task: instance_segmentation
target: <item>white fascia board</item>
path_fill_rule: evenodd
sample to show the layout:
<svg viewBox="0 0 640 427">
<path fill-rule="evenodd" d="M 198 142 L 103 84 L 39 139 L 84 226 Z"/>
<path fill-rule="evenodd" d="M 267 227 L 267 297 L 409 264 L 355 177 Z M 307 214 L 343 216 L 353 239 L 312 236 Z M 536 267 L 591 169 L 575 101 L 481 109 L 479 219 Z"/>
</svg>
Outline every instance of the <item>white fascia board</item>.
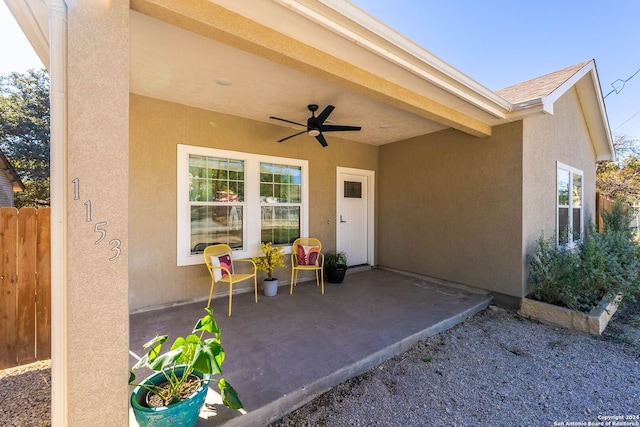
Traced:
<svg viewBox="0 0 640 427">
<path fill-rule="evenodd" d="M 543 103 L 546 105 L 552 105 L 563 95 L 569 90 L 577 84 L 584 76 L 591 72 L 594 67 L 594 62 L 592 61 L 586 65 L 575 73 L 573 75 L 547 96 L 543 97 Z"/>
<path fill-rule="evenodd" d="M 273 0 L 286 6 L 296 12 L 389 61 L 477 107 L 497 118 L 504 119 L 506 115 L 512 108 L 511 104 L 492 91 L 443 61 L 397 32 L 348 2 L 341 0 L 317 0 L 317 2 L 329 8 L 355 24 L 353 29 L 343 25 L 315 10 L 298 0 Z M 357 28 L 362 28 L 398 48 L 400 52 L 393 52 L 389 49 L 363 36 L 356 31 Z M 403 53 L 417 60 L 423 67 L 418 66 L 401 57 Z M 443 79 L 434 74 L 441 73 L 449 79 Z M 455 83 L 463 87 L 456 87 Z M 431 72 L 431 67 L 436 73 Z"/>
<path fill-rule="evenodd" d="M 43 0 L 3 0 L 14 17 L 36 53 L 47 69 L 49 69 L 50 60 L 49 39 L 49 13 L 47 3 Z"/>
<path fill-rule="evenodd" d="M 513 105 L 513 114 L 509 115 L 512 117 L 516 114 L 520 115 L 525 114 L 529 114 L 532 110 L 539 111 L 541 106 L 542 112 L 553 115 L 555 102 L 563 95 L 574 86 L 586 75 L 594 70 L 594 64 L 593 61 L 586 65 L 575 73 L 568 79 L 555 89 L 548 95 L 519 102 Z"/>
<path fill-rule="evenodd" d="M 608 161 L 606 160 L 615 161 L 616 159 L 616 155 L 607 114 L 601 89 L 595 61 L 593 61 L 593 68 L 590 70 L 591 74 L 591 81 L 598 107 L 598 111 L 601 120 L 600 122 L 604 128 L 602 130 L 605 134 L 605 140 L 608 153 L 604 153 L 598 156 L 598 161 Z"/>
<path fill-rule="evenodd" d="M 603 97 L 599 82 L 595 61 L 592 60 L 550 95 L 554 95 L 558 91 L 558 96 L 553 98 L 553 102 L 563 94 L 570 88 L 575 86 L 586 118 L 588 127 L 593 141 L 597 159 L 599 161 L 615 160 L 615 151 Z"/>
<path fill-rule="evenodd" d="M 594 61 L 591 61 L 551 93 L 546 96 L 524 101 L 513 105 L 514 109 L 508 116 L 509 120 L 521 119 L 535 114 L 544 113 L 553 115 L 555 102 L 563 95 L 572 88 L 576 88 L 586 121 L 594 146 L 597 161 L 615 161 L 615 153 L 604 102 Z M 582 81 L 585 77 L 589 81 Z"/>
<path fill-rule="evenodd" d="M 545 103 L 543 97 L 539 97 L 523 101 L 512 105 L 512 109 L 507 115 L 506 119 L 509 121 L 517 121 L 533 115 L 544 114 L 553 114 L 553 107 Z"/>
</svg>

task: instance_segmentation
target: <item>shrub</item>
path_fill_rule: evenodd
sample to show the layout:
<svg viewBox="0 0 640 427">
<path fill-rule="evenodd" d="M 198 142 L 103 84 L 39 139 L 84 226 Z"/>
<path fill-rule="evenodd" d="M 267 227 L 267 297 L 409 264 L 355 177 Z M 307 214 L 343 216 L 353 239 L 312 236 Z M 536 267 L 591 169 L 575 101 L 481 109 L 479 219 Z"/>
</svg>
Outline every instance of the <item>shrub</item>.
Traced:
<svg viewBox="0 0 640 427">
<path fill-rule="evenodd" d="M 632 234 L 630 229 L 630 225 L 633 219 L 633 213 L 628 204 L 621 198 L 617 198 L 612 208 L 608 211 L 603 211 L 601 215 L 603 219 L 605 232 L 614 232 L 628 234 L 631 239 Z"/>
<path fill-rule="evenodd" d="M 622 294 L 623 299 L 634 300 L 640 295 L 640 250 L 638 244 L 634 242 L 625 218 L 628 214 L 625 209 L 615 208 L 604 216 L 605 230 L 601 233 L 596 232 L 594 227 L 591 223 L 586 237 L 577 248 L 571 249 L 556 245 L 555 239 L 545 239 L 542 234 L 536 242 L 536 249 L 528 259 L 530 273 L 529 282 L 534 285 L 533 299 L 583 312 L 588 312 L 604 298 L 611 300 Z M 615 206 L 623 203 L 619 201 Z"/>
<path fill-rule="evenodd" d="M 574 296 L 579 292 L 575 289 L 577 282 L 576 278 L 580 263 L 580 258 L 578 252 L 571 250 L 565 250 L 557 246 L 554 238 L 545 239 L 542 234 L 536 242 L 536 248 L 533 255 L 529 257 L 530 282 L 535 286 L 532 296 L 536 299 L 551 304 L 569 307 L 575 306 Z"/>
</svg>

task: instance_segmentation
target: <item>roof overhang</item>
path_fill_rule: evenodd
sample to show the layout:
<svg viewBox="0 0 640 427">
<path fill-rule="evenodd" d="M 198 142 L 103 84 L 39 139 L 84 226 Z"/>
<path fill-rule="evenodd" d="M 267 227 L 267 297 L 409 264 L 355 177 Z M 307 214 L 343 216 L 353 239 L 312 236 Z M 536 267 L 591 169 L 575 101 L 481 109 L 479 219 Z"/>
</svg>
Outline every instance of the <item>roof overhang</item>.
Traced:
<svg viewBox="0 0 640 427">
<path fill-rule="evenodd" d="M 614 158 L 613 146 L 595 65 L 592 61 L 549 95 L 512 104 L 345 0 L 254 0 L 247 2 L 232 0 L 131 0 L 130 31 L 130 89 L 133 93 L 269 123 L 285 136 L 292 131 L 268 118 L 273 115 L 304 123 L 308 114 L 306 104 L 333 104 L 337 107 L 331 118 L 336 123 L 362 126 L 362 132 L 343 132 L 340 138 L 380 145 L 451 128 L 480 137 L 490 136 L 494 126 L 521 119 L 533 113 L 553 113 L 554 102 L 571 87 L 576 86 L 599 160 Z M 5 0 L 44 64 L 49 64 L 48 15 L 46 3 L 41 0 Z M 54 5 L 65 4 L 58 0 Z"/>
<path fill-rule="evenodd" d="M 595 61 L 591 60 L 555 89 L 547 95 L 529 99 L 513 104 L 513 110 L 508 114 L 508 118 L 512 120 L 540 113 L 553 114 L 555 102 L 569 90 L 575 87 L 579 102 L 595 149 L 597 161 L 615 161 L 615 153 L 604 102 L 599 82 Z"/>
<path fill-rule="evenodd" d="M 165 0 L 131 0 L 132 92 L 150 96 L 164 97 L 144 91 L 141 82 L 147 84 L 155 78 L 144 70 L 145 64 L 155 63 L 170 71 L 172 77 L 183 72 L 185 77 L 172 88 L 165 88 L 167 99 L 178 100 L 178 92 L 198 91 L 202 94 L 208 92 L 211 99 L 234 98 L 252 99 L 256 110 L 245 102 L 242 109 L 230 105 L 225 108 L 201 100 L 197 106 L 263 121 L 272 115 L 303 120 L 306 115 L 305 107 L 307 103 L 336 104 L 339 122 L 363 126 L 362 133 L 343 134 L 345 138 L 379 145 L 450 127 L 479 137 L 491 135 L 491 127 L 503 119 L 510 106 L 503 99 L 345 1 L 255 0 L 251 2 L 195 0 L 184 2 Z M 231 71 L 235 61 L 246 64 L 254 61 L 257 74 L 253 83 L 241 79 L 252 75 L 246 67 L 232 72 L 236 81 L 228 92 L 236 91 L 236 95 L 214 96 L 218 88 L 201 87 L 207 72 Z M 202 63 L 178 71 L 186 59 L 179 50 L 172 50 L 172 42 L 180 37 L 206 53 L 200 57 Z M 206 64 L 207 58 L 220 52 L 226 64 Z M 152 40 L 161 45 L 163 52 L 150 52 L 145 48 Z M 242 96 L 242 86 L 254 89 L 251 97 Z M 163 40 L 161 35 L 171 31 L 174 40 Z M 198 89 L 189 86 L 190 81 L 199 83 Z M 197 74 L 197 66 L 202 66 L 202 74 Z M 184 50 L 184 41 L 178 47 Z"/>
<path fill-rule="evenodd" d="M 188 2 L 167 0 L 131 0 L 131 92 L 139 94 L 269 123 L 280 128 L 282 133 L 290 131 L 268 119 L 271 114 L 303 122 L 308 114 L 306 104 L 335 104 L 334 122 L 362 126 L 362 132 L 344 132 L 342 138 L 378 145 L 450 128 L 481 137 L 490 135 L 492 127 L 503 122 L 510 105 L 494 93 L 346 1 L 258 0 L 239 2 L 232 0 L 192 0 Z M 47 2 L 40 0 L 6 0 L 9 7 L 45 65 L 49 64 L 48 15 L 47 4 L 58 8 L 65 1 Z M 216 76 L 233 77 L 231 87 L 223 88 L 212 83 Z"/>
<path fill-rule="evenodd" d="M 14 17 L 36 53 L 46 68 L 49 68 L 50 57 L 49 46 L 49 36 L 48 15 L 49 17 L 47 2 L 40 0 L 4 0 L 8 8 Z"/>
</svg>

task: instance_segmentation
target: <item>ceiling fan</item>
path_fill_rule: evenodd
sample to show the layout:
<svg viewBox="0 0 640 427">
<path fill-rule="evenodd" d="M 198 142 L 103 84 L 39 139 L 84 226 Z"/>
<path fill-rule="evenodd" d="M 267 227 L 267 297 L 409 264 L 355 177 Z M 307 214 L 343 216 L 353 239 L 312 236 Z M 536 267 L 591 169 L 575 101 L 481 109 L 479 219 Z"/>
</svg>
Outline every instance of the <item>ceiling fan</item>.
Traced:
<svg viewBox="0 0 640 427">
<path fill-rule="evenodd" d="M 324 148 L 328 145 L 323 135 L 323 132 L 350 131 L 360 131 L 362 127 L 358 126 L 328 125 L 324 123 L 335 108 L 333 105 L 328 105 L 316 118 L 315 113 L 319 107 L 315 104 L 310 104 L 307 108 L 311 111 L 312 115 L 307 121 L 307 125 L 276 117 L 271 116 L 269 118 L 301 126 L 306 128 L 306 129 L 298 133 L 291 135 L 280 140 L 277 142 L 282 142 L 286 140 L 305 133 L 316 138 Z"/>
</svg>

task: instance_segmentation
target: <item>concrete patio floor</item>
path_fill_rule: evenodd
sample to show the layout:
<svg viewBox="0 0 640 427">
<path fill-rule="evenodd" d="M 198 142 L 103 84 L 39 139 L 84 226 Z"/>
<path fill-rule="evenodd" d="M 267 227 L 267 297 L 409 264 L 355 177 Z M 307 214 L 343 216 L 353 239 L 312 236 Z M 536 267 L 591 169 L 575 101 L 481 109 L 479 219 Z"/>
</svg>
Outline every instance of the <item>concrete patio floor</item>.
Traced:
<svg viewBox="0 0 640 427">
<path fill-rule="evenodd" d="M 259 303 L 254 305 L 252 292 L 233 296 L 233 317 L 227 317 L 228 297 L 217 298 L 212 303 L 226 356 L 223 367 L 225 379 L 237 390 L 245 407 L 242 412 L 229 410 L 220 403 L 216 382 L 210 384 L 207 402 L 201 413 L 197 426 L 264 426 L 344 381 L 367 371 L 388 359 L 407 350 L 417 342 L 447 329 L 487 307 L 491 300 L 490 296 L 476 291 L 380 269 L 366 269 L 359 272 L 350 272 L 341 284 L 326 283 L 324 297 L 314 281 L 300 282 L 289 296 L 289 286 L 280 287 L 276 297 L 265 297 L 259 293 Z M 204 303 L 195 303 L 130 315 L 130 350 L 137 355 L 143 354 L 142 345 L 158 333 L 168 333 L 170 341 L 190 331 L 198 318 L 204 315 Z M 131 426 L 137 425 L 131 414 Z M 131 356 L 131 366 L 137 360 Z"/>
</svg>

